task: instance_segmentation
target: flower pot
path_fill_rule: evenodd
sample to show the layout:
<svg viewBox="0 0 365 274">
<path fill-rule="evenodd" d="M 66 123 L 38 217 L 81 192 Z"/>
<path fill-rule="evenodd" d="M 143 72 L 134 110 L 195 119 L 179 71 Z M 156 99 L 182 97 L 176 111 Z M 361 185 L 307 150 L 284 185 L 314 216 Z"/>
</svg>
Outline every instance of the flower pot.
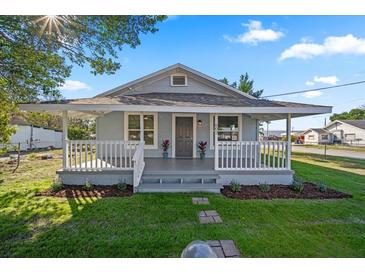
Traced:
<svg viewBox="0 0 365 274">
<path fill-rule="evenodd" d="M 168 152 L 166 151 L 167 152 L 163 152 L 163 159 L 168 159 Z"/>
<path fill-rule="evenodd" d="M 205 153 L 200 153 L 200 159 L 203 160 L 205 159 Z"/>
</svg>

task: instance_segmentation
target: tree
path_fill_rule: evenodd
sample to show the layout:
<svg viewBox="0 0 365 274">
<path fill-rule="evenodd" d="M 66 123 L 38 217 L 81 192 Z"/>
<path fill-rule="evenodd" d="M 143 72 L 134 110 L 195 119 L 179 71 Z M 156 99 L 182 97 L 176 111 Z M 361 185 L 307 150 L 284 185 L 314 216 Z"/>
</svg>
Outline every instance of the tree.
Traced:
<svg viewBox="0 0 365 274">
<path fill-rule="evenodd" d="M 253 86 L 254 84 L 254 80 L 250 80 L 248 73 L 243 74 L 245 75 L 241 75 L 237 85 L 237 82 L 233 82 L 230 86 L 231 86 L 254 97 L 259 98 L 260 98 L 264 90 L 263 89 L 255 91 Z M 222 82 L 228 85 L 229 85 L 229 81 L 228 80 L 225 76 L 224 78 L 220 80 Z"/>
<path fill-rule="evenodd" d="M 114 74 L 121 66 L 117 61 L 118 53 L 124 45 L 134 48 L 140 44 L 139 34 L 153 33 L 157 31 L 156 24 L 166 18 L 166 16 L 0 16 L 0 94 L 1 104 L 6 104 L 6 109 L 3 105 L 0 111 L 1 124 L 0 141 L 5 143 L 9 138 L 10 134 L 9 119 L 9 109 L 15 111 L 17 103 L 33 101 L 40 99 L 60 99 L 59 87 L 63 85 L 65 78 L 70 76 L 73 63 L 80 66 L 89 65 L 92 74 Z"/>
<path fill-rule="evenodd" d="M 365 108 L 363 105 L 362 107 L 356 108 L 353 109 L 348 112 L 344 112 L 337 114 L 333 114 L 330 118 L 331 121 L 340 120 L 361 120 L 365 119 Z"/>
</svg>

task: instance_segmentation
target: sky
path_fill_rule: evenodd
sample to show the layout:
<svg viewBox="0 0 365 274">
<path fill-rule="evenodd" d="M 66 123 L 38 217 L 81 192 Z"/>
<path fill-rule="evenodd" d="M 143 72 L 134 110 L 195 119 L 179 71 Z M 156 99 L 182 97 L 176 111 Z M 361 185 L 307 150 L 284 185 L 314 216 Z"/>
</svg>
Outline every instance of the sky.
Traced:
<svg viewBox="0 0 365 274">
<path fill-rule="evenodd" d="M 238 80 L 240 75 L 247 72 L 254 81 L 254 89 L 264 89 L 263 96 L 306 89 L 337 85 L 355 81 L 365 80 L 365 16 L 171 16 L 165 21 L 158 24 L 158 33 L 141 35 L 141 45 L 134 49 L 126 47 L 119 53 L 118 59 L 122 66 L 120 70 L 113 75 L 91 75 L 89 67 L 73 67 L 72 75 L 68 78 L 61 92 L 65 98 L 81 98 L 90 97 L 173 64 L 181 63 L 217 79 L 227 78 L 231 82 Z M 343 112 L 365 104 L 365 84 L 325 91 L 283 96 L 272 98 L 278 100 L 333 106 L 333 113 Z M 330 114 L 326 114 L 292 119 L 293 130 L 322 127 L 326 119 L 328 124 Z M 285 129 L 285 120 L 271 122 L 270 130 Z"/>
</svg>

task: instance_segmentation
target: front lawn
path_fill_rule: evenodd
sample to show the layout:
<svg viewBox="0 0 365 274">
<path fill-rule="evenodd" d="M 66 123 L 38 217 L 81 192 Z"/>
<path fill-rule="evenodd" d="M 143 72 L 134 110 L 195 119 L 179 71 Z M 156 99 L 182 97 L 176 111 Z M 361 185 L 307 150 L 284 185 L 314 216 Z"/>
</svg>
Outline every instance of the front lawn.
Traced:
<svg viewBox="0 0 365 274">
<path fill-rule="evenodd" d="M 182 250 L 190 241 L 198 240 L 233 239 L 244 257 L 365 257 L 365 177 L 362 173 L 365 168 L 365 161 L 334 157 L 323 159 L 314 155 L 296 154 L 292 165 L 298 176 L 308 180 L 324 181 L 329 187 L 352 194 L 355 198 L 340 200 L 242 200 L 230 199 L 214 194 L 203 194 L 210 199 L 210 205 L 192 205 L 191 198 L 203 195 L 191 194 L 141 194 L 120 198 L 93 198 L 71 199 L 35 196 L 36 192 L 49 188 L 54 177 L 55 171 L 61 165 L 60 152 L 56 151 L 57 160 L 37 160 L 34 154 L 27 155 L 15 174 L 11 174 L 10 166 L 0 162 L 3 180 L 0 184 L 0 257 L 179 257 Z M 199 225 L 197 216 L 198 212 L 207 209 L 217 210 L 224 222 L 223 224 Z"/>
</svg>

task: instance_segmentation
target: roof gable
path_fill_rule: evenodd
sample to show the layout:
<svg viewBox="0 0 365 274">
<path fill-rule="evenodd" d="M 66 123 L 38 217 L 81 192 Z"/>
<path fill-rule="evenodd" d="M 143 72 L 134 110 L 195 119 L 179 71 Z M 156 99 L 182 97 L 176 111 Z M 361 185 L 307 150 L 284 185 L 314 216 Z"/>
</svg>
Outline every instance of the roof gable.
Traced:
<svg viewBox="0 0 365 274">
<path fill-rule="evenodd" d="M 255 99 L 257 99 L 247 94 L 243 93 L 236 89 L 213 78 L 184 65 L 179 63 L 176 64 L 168 67 L 142 77 L 95 96 L 96 97 L 103 97 L 105 96 L 112 97 L 120 95 L 129 95 L 140 94 L 142 89 L 142 93 L 150 93 L 145 87 L 149 85 L 153 86 L 156 82 L 165 80 L 170 77 L 170 75 L 177 73 L 185 73 L 188 77 L 188 84 L 190 77 L 194 83 L 200 83 L 201 86 L 204 86 L 212 91 L 207 93 L 225 96 L 231 96 L 237 98 L 241 97 Z M 189 85 L 188 87 L 169 87 L 172 88 L 170 92 L 178 92 L 184 89 L 186 93 L 195 93 L 194 89 L 189 89 Z M 150 92 L 161 92 L 159 91 L 152 91 Z M 199 90 L 200 94 L 203 91 Z"/>
<path fill-rule="evenodd" d="M 360 129 L 365 130 L 365 120 L 335 120 L 325 127 L 326 128 L 328 128 L 337 123 L 344 124 L 346 124 Z"/>
</svg>

